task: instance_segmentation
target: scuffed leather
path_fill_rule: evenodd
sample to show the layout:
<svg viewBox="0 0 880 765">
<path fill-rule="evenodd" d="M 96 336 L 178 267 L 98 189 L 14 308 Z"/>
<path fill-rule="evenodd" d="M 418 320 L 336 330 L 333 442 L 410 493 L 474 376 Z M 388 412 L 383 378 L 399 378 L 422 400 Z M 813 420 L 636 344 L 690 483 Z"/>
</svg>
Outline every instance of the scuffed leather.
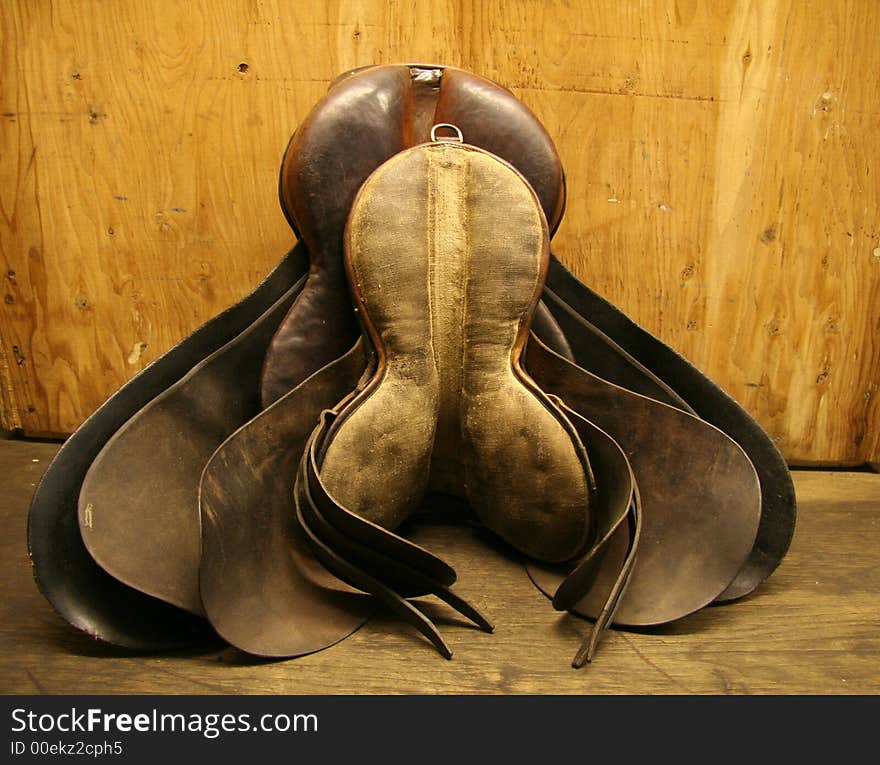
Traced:
<svg viewBox="0 0 880 765">
<path fill-rule="evenodd" d="M 279 183 L 280 205 L 292 227 L 307 246 L 311 261 L 309 282 L 281 324 L 267 351 L 263 365 L 261 395 L 265 407 L 346 350 L 358 335 L 350 305 L 344 276 L 342 232 L 355 195 L 369 174 L 393 154 L 429 140 L 431 125 L 442 121 L 465 125 L 467 143 L 485 148 L 516 166 L 536 191 L 552 230 L 558 225 L 566 201 L 563 170 L 549 136 L 534 115 L 506 89 L 490 81 L 455 68 L 432 65 L 381 65 L 356 70 L 337 78 L 291 139 L 283 161 Z M 555 335 L 553 318 L 545 311 L 541 321 Z"/>
<path fill-rule="evenodd" d="M 180 620 L 132 587 L 206 615 L 230 642 L 260 655 L 297 655 L 328 646 L 358 627 L 377 600 L 418 630 L 447 658 L 452 652 L 431 620 L 407 599 L 432 593 L 487 632 L 493 628 L 485 616 L 451 589 L 455 571 L 396 532 L 430 490 L 466 497 L 484 525 L 530 556 L 529 573 L 558 609 L 573 610 L 595 621 L 573 663 L 588 661 L 608 624 L 650 624 L 677 619 L 715 599 L 738 597 L 754 588 L 784 556 L 794 523 L 794 498 L 782 458 L 755 422 L 705 377 L 574 279 L 550 256 L 548 283 L 542 294 L 549 237 L 564 210 L 564 178 L 552 142 L 537 120 L 507 89 L 458 69 L 433 65 L 383 65 L 345 73 L 299 128 L 284 158 L 279 189 L 284 211 L 309 253 L 309 278 L 267 348 L 270 324 L 228 316 L 158 368 L 166 377 L 122 391 L 62 451 L 34 501 L 31 537 L 41 586 L 71 621 L 105 639 L 133 645 L 161 644 L 162 630 L 207 626 L 195 617 Z M 137 520 L 126 529 L 125 492 L 149 489 L 159 475 L 169 476 L 173 507 L 139 500 Z M 480 146 L 422 145 L 433 122 L 452 122 Z M 199 487 L 203 547 L 195 555 L 196 487 L 205 453 L 237 427 L 210 460 Z M 172 430 L 187 442 L 178 452 L 149 446 Z M 119 619 L 115 605 L 143 604 L 145 619 Z M 65 565 L 46 560 L 53 552 L 75 563 L 76 587 L 65 581 Z M 349 349 L 363 327 L 371 353 Z M 169 549 L 168 567 L 157 566 L 157 546 Z M 167 532 L 149 539 L 154 522 L 168 523 Z M 81 538 L 74 506 L 80 482 Z M 256 364 L 265 351 L 259 392 Z M 88 558 L 83 539 L 107 573 Z M 266 410 L 254 417 L 258 391 Z M 522 352 L 530 324 L 536 335 Z M 132 549 L 132 535 L 150 541 Z M 188 376 L 179 359 L 195 365 Z"/>
<path fill-rule="evenodd" d="M 440 464 L 445 489 L 467 497 L 484 524 L 519 549 L 542 560 L 567 561 L 585 547 L 590 531 L 588 461 L 571 425 L 524 373 L 518 359 L 543 281 L 549 250 L 547 225 L 532 189 L 510 166 L 487 153 L 466 145 L 439 143 L 402 152 L 377 170 L 360 190 L 349 219 L 346 244 L 347 265 L 361 318 L 378 352 L 379 368 L 374 382 L 341 413 L 327 444 L 320 475 L 331 496 L 354 512 L 387 528 L 396 528 L 417 509 L 431 481 L 432 464 Z"/>
</svg>

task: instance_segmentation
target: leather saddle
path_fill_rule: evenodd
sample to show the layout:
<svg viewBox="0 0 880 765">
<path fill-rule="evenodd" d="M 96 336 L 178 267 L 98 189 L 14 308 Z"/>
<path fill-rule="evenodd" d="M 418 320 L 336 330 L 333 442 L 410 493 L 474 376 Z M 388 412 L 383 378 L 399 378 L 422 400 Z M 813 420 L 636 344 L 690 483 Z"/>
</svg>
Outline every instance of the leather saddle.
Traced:
<svg viewBox="0 0 880 765">
<path fill-rule="evenodd" d="M 264 656 L 298 656 L 332 645 L 359 628 L 380 604 L 423 633 L 444 656 L 452 655 L 437 629 L 409 598 L 432 593 L 488 632 L 492 623 L 452 590 L 456 574 L 446 563 L 396 532 L 432 495 L 466 503 L 475 520 L 528 558 L 528 574 L 556 608 L 586 616 L 593 624 L 573 664 L 590 661 L 605 627 L 657 625 L 750 593 L 776 568 L 788 549 L 795 523 L 794 491 L 785 462 L 765 432 L 738 404 L 690 364 L 576 279 L 550 253 L 550 241 L 565 209 L 565 179 L 552 140 L 531 112 L 503 87 L 460 69 L 429 65 L 389 65 L 354 70 L 339 77 L 294 134 L 281 164 L 280 203 L 300 242 L 253 293 L 191 335 L 118 391 L 65 442 L 34 494 L 29 519 L 29 543 L 38 586 L 72 625 L 108 642 L 156 651 L 218 635 L 247 652 Z"/>
</svg>

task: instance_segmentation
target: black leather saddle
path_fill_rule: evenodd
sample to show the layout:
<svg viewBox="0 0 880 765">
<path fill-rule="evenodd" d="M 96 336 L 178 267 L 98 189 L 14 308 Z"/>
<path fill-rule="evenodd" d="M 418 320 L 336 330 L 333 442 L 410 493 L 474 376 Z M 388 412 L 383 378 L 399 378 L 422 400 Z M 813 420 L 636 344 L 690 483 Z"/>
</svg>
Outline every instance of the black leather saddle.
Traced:
<svg viewBox="0 0 880 765">
<path fill-rule="evenodd" d="M 29 545 L 39 589 L 70 624 L 109 643 L 156 651 L 203 640 L 214 634 L 255 655 L 293 657 L 328 647 L 357 629 L 381 606 L 417 629 L 446 657 L 452 654 L 439 632 L 411 598 L 432 594 L 488 632 L 491 622 L 454 591 L 455 570 L 397 532 L 407 519 L 449 499 L 528 560 L 527 573 L 556 609 L 583 615 L 593 624 L 573 664 L 589 662 L 606 627 L 655 625 L 681 618 L 709 604 L 736 600 L 753 591 L 776 568 L 788 549 L 795 523 L 794 489 L 784 459 L 755 420 L 698 369 L 577 280 L 552 254 L 550 243 L 565 208 L 565 176 L 551 138 L 532 113 L 505 88 L 461 69 L 430 65 L 380 65 L 343 74 L 295 132 L 283 159 L 279 187 L 281 206 L 300 242 L 253 293 L 197 330 L 115 393 L 64 444 L 36 490 L 29 515 Z"/>
</svg>

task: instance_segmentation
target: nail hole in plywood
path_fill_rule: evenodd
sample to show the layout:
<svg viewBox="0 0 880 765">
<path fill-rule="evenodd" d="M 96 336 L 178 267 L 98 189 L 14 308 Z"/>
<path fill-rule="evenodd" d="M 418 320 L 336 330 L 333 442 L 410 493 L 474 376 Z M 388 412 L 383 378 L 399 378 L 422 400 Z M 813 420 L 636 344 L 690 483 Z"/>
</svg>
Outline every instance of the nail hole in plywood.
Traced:
<svg viewBox="0 0 880 765">
<path fill-rule="evenodd" d="M 133 365 L 138 362 L 142 353 L 147 347 L 147 343 L 139 341 L 135 342 L 129 355 L 127 358 L 127 364 Z"/>
</svg>

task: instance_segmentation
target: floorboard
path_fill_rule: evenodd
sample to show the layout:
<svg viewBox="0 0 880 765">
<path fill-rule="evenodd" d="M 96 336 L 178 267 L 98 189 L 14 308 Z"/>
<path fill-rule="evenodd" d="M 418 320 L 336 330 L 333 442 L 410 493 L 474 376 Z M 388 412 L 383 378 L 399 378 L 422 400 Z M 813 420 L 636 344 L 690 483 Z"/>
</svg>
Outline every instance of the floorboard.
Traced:
<svg viewBox="0 0 880 765">
<path fill-rule="evenodd" d="M 0 608 L 0 692 L 62 694 L 145 693 L 302 694 L 877 694 L 880 684 L 880 474 L 797 470 L 794 475 L 799 501 L 799 521 L 790 553 L 776 573 L 753 596 L 731 605 L 709 608 L 666 627 L 639 631 L 612 630 L 604 639 L 594 663 L 576 671 L 569 665 L 587 625 L 578 618 L 556 612 L 530 582 L 520 563 L 467 527 L 438 526 L 422 529 L 418 540 L 449 561 L 460 572 L 456 590 L 470 599 L 497 624 L 492 636 L 469 627 L 444 606 L 428 604 L 455 656 L 444 661 L 414 630 L 388 618 L 376 618 L 350 638 L 328 650 L 291 661 L 259 661 L 223 645 L 165 655 L 137 655 L 96 642 L 66 624 L 36 590 L 26 549 L 26 520 L 29 498 L 58 444 L 13 440 L 0 441 L 0 475 L 5 485 L 0 500 L 0 517 L 6 532 L 0 540 L 0 574 L 4 595 Z"/>
</svg>

